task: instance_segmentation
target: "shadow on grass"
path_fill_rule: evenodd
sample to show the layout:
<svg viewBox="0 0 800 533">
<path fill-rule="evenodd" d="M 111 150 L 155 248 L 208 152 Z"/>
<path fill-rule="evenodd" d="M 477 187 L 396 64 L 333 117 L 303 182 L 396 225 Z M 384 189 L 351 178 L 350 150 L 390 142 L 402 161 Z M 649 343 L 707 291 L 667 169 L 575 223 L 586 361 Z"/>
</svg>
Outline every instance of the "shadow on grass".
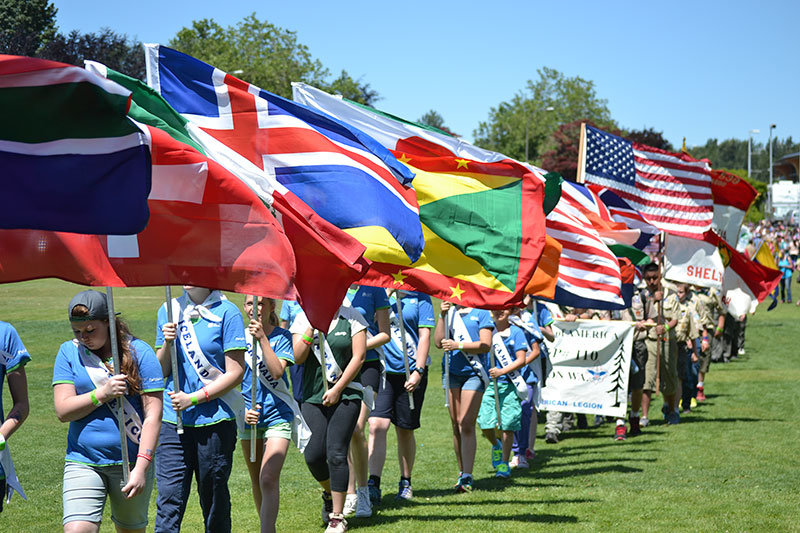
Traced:
<svg viewBox="0 0 800 533">
<path fill-rule="evenodd" d="M 393 498 L 382 501 L 379 510 L 392 510 L 408 508 L 414 508 L 416 511 L 425 506 L 462 506 L 491 505 L 502 505 L 515 502 L 511 499 L 485 499 L 478 501 L 464 500 L 441 502 L 443 501 L 427 501 L 422 498 L 436 497 L 432 494 L 439 492 L 435 490 L 427 491 L 416 491 L 413 500 L 401 502 Z M 569 504 L 592 503 L 599 500 L 587 498 L 573 498 L 575 499 L 526 500 L 526 504 L 534 505 Z M 440 496 L 458 496 L 452 491 Z"/>
<path fill-rule="evenodd" d="M 538 472 L 537 479 L 558 479 L 575 477 L 580 476 L 587 476 L 614 472 L 617 473 L 641 473 L 643 469 L 620 464 L 609 465 L 591 468 L 583 468 L 553 471 L 548 471 Z"/>
<path fill-rule="evenodd" d="M 756 422 L 786 422 L 786 419 L 762 418 L 734 417 L 730 418 L 712 417 L 707 418 L 695 417 L 690 417 L 688 416 L 681 419 L 680 425 L 695 423 L 717 423 Z"/>
<path fill-rule="evenodd" d="M 501 514 L 491 513 L 483 514 L 474 513 L 470 514 L 459 514 L 455 516 L 435 514 L 427 515 L 413 515 L 413 522 L 439 522 L 444 521 L 451 522 L 458 521 L 477 520 L 489 522 L 517 522 L 521 524 L 538 523 L 578 523 L 578 518 L 574 516 L 566 516 L 551 514 L 526 513 L 522 514 Z M 375 526 L 409 520 L 409 516 L 389 516 L 377 514 L 365 520 L 364 525 Z M 354 526 L 358 526 L 361 519 L 354 518 L 347 521 Z"/>
</svg>

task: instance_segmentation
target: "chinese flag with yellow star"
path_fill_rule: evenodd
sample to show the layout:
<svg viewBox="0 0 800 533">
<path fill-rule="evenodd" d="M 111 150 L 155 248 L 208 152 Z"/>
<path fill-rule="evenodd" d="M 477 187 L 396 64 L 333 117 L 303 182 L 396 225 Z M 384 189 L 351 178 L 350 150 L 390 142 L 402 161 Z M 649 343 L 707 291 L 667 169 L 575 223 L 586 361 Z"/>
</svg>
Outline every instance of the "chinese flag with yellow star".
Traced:
<svg viewBox="0 0 800 533">
<path fill-rule="evenodd" d="M 364 131 L 386 147 L 416 175 L 412 183 L 416 192 L 425 243 L 422 255 L 414 264 L 396 247 L 386 246 L 387 239 L 375 239 L 373 234 L 350 233 L 367 247 L 366 257 L 373 262 L 362 282 L 366 284 L 420 291 L 442 299 L 471 307 L 500 308 L 519 303 L 533 277 L 546 243 L 544 207 L 545 179 L 529 168 L 509 159 L 487 162 L 459 155 L 431 139 L 419 134 L 419 127 L 329 95 L 302 84 L 294 84 L 295 100 L 325 112 Z M 548 290 L 541 273 L 537 287 Z M 313 93 L 313 98 L 303 98 L 303 93 Z"/>
</svg>

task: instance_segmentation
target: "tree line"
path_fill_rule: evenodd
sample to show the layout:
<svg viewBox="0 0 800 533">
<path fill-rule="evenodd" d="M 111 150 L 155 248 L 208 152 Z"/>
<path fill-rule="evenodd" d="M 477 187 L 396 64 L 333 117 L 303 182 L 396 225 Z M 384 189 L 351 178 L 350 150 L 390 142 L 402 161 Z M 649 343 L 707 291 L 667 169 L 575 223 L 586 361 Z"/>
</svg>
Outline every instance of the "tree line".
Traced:
<svg viewBox="0 0 800 533">
<path fill-rule="evenodd" d="M 490 108 L 487 118 L 472 132 L 476 145 L 561 173 L 567 179 L 576 179 L 580 123 L 585 122 L 635 141 L 672 151 L 678 150 L 654 128 L 625 129 L 612 118 L 607 100 L 598 96 L 594 83 L 579 76 L 570 77 L 552 68 L 537 69 L 537 75 L 510 99 Z M 379 93 L 361 78 L 355 78 L 345 70 L 334 76 L 299 40 L 296 33 L 259 19 L 254 13 L 233 25 L 224 27 L 211 19 L 197 20 L 177 32 L 167 45 L 204 61 L 275 94 L 291 99 L 291 81 L 301 81 L 366 105 L 375 105 L 381 98 Z M 60 32 L 56 24 L 57 9 L 49 0 L 0 0 L 0 52 L 48 59 L 81 66 L 84 59 L 97 60 L 111 68 L 140 79 L 146 76 L 141 42 L 107 28 L 92 33 Z M 709 139 L 704 145 L 687 147 L 693 157 L 711 159 L 715 168 L 730 169 L 744 177 L 747 167 L 748 139 Z M 768 182 L 769 148 L 756 141 L 751 148 L 751 179 Z M 775 137 L 773 141 L 773 160 L 800 150 L 800 143 Z M 441 114 L 431 108 L 417 120 L 453 136 Z"/>
</svg>

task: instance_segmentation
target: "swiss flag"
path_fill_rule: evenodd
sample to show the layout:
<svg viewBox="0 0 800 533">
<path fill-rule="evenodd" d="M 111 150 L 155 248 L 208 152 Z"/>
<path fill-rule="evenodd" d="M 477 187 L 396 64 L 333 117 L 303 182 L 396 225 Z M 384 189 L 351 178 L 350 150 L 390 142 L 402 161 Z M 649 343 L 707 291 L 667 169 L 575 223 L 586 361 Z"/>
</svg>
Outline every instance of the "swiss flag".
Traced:
<svg viewBox="0 0 800 533">
<path fill-rule="evenodd" d="M 362 259 L 353 262 L 331 251 L 324 232 L 312 231 L 304 217 L 285 204 L 280 213 L 282 226 L 260 198 L 239 179 L 213 160 L 156 128 L 148 127 L 152 141 L 153 167 L 153 187 L 149 198 L 150 220 L 144 231 L 132 236 L 103 236 L 28 230 L 0 230 L 0 283 L 52 277 L 86 285 L 119 287 L 189 284 L 281 299 L 296 296 L 315 303 L 307 309 L 317 314 L 317 323 L 328 322 L 339 306 L 347 287 L 362 276 Z M 331 228 L 331 240 L 335 243 L 341 240 L 338 229 Z"/>
</svg>

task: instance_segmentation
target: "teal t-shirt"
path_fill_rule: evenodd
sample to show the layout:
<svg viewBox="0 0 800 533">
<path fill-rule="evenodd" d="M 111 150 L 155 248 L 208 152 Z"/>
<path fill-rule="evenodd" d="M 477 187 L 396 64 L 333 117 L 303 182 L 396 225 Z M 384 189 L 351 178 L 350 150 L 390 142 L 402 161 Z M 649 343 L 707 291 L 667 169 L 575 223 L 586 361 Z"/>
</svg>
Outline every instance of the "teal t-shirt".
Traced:
<svg viewBox="0 0 800 533">
<path fill-rule="evenodd" d="M 209 311 L 221 319 L 219 322 L 207 320 L 201 316 L 191 320 L 201 350 L 210 363 L 220 371 L 225 373 L 225 353 L 234 350 L 246 350 L 243 320 L 239 308 L 225 298 L 208 306 Z M 226 420 L 236 420 L 233 411 L 220 399 L 214 399 L 209 402 L 203 402 L 182 411 L 182 421 L 185 426 L 202 426 L 214 424 Z M 194 367 L 184 353 L 181 342 L 176 339 L 180 390 L 190 394 L 201 389 L 204 385 Z M 177 424 L 177 418 L 168 393 L 175 390 L 172 374 L 165 378 L 163 422 Z M 167 321 L 166 306 L 162 305 L 157 315 L 156 349 L 160 348 L 164 342 L 162 327 Z M 186 325 L 179 324 L 178 336 L 185 331 Z M 179 298 L 188 298 L 185 294 Z"/>
</svg>

